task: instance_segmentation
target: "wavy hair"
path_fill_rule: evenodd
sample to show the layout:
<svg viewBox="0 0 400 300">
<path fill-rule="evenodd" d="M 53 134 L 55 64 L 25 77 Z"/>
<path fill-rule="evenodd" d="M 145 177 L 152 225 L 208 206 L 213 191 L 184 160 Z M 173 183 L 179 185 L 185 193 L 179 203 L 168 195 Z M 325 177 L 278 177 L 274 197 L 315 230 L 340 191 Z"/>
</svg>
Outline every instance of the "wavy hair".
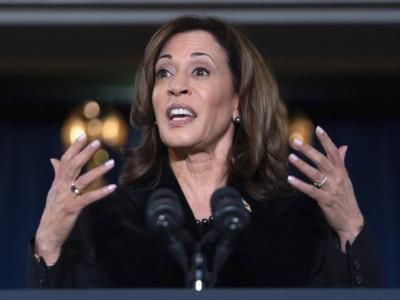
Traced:
<svg viewBox="0 0 400 300">
<path fill-rule="evenodd" d="M 130 119 L 132 126 L 141 130 L 141 142 L 137 147 L 126 150 L 124 167 L 120 179 L 121 184 L 131 184 L 137 181 L 150 179 L 153 184 L 157 184 L 161 174 L 161 160 L 166 151 L 166 147 L 161 141 L 155 121 L 155 116 L 152 104 L 152 95 L 155 79 L 155 64 L 162 48 L 171 37 L 178 33 L 196 30 L 203 30 L 210 33 L 215 39 L 226 51 L 229 67 L 232 75 L 234 88 L 239 97 L 239 113 L 241 120 L 241 124 L 236 126 L 232 146 L 227 157 L 228 184 L 239 184 L 243 186 L 248 194 L 256 199 L 267 200 L 289 190 L 287 182 L 287 113 L 286 108 L 279 95 L 277 84 L 272 74 L 262 56 L 246 36 L 234 27 L 214 18 L 190 17 L 186 16 L 172 20 L 161 27 L 153 36 L 146 47 L 143 60 L 136 77 L 136 93 L 131 110 Z"/>
</svg>

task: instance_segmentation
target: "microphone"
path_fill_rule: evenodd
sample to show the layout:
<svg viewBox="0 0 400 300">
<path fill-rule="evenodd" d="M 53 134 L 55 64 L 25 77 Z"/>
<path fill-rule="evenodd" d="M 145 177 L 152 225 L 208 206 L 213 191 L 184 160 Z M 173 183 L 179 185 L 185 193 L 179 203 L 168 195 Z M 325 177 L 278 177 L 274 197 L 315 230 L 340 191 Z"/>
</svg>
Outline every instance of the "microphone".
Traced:
<svg viewBox="0 0 400 300">
<path fill-rule="evenodd" d="M 154 191 L 150 196 L 148 200 L 146 216 L 147 218 L 147 224 L 150 229 L 154 231 L 158 231 L 166 229 L 175 230 L 183 225 L 183 212 L 181 207 L 179 203 L 179 198 L 176 193 L 169 189 L 165 188 Z"/>
<path fill-rule="evenodd" d="M 211 199 L 211 205 L 212 213 L 214 217 L 214 226 L 220 233 L 229 235 L 234 234 L 243 230 L 249 225 L 250 221 L 250 216 L 247 210 L 245 208 L 241 196 L 238 191 L 231 187 L 224 187 L 217 190 L 212 194 Z"/>
<path fill-rule="evenodd" d="M 149 196 L 146 213 L 146 219 L 148 228 L 153 231 L 160 232 L 165 236 L 169 251 L 182 268 L 186 275 L 188 272 L 188 257 L 182 240 L 184 239 L 185 234 L 182 229 L 183 221 L 183 211 L 179 202 L 179 198 L 176 193 L 169 189 L 164 188 L 155 191 Z"/>
<path fill-rule="evenodd" d="M 217 232 L 220 236 L 220 240 L 218 241 L 214 258 L 210 286 L 211 288 L 216 282 L 218 273 L 221 268 L 232 251 L 235 238 L 237 237 L 238 233 L 247 228 L 250 222 L 250 215 L 244 206 L 241 195 L 234 188 L 228 187 L 224 187 L 215 191 L 211 197 L 211 207 L 214 218 L 214 225 Z"/>
</svg>

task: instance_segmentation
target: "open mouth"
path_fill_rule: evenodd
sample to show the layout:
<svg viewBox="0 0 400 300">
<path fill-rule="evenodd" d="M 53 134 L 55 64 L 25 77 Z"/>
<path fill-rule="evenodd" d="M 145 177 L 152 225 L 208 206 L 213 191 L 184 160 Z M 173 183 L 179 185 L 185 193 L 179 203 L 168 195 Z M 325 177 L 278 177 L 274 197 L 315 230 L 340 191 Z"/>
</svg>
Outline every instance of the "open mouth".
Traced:
<svg viewBox="0 0 400 300">
<path fill-rule="evenodd" d="M 193 119 L 197 116 L 193 109 L 189 107 L 185 106 L 181 106 L 173 105 L 167 109 L 167 116 L 169 120 L 174 121 L 189 120 Z"/>
</svg>

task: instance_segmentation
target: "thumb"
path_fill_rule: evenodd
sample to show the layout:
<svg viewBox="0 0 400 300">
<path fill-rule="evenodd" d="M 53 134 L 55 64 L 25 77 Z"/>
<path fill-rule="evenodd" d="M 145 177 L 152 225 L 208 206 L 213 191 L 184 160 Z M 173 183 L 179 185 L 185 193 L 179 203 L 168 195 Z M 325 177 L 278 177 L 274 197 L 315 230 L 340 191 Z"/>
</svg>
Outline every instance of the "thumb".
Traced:
<svg viewBox="0 0 400 300">
<path fill-rule="evenodd" d="M 339 147 L 339 150 L 338 148 L 340 156 L 342 159 L 342 161 L 345 161 L 346 154 L 348 149 L 348 146 L 346 145 L 342 145 L 344 146 Z"/>
<path fill-rule="evenodd" d="M 50 161 L 53 167 L 55 174 L 56 175 L 58 174 L 59 160 L 55 159 L 56 158 L 51 158 Z"/>
</svg>

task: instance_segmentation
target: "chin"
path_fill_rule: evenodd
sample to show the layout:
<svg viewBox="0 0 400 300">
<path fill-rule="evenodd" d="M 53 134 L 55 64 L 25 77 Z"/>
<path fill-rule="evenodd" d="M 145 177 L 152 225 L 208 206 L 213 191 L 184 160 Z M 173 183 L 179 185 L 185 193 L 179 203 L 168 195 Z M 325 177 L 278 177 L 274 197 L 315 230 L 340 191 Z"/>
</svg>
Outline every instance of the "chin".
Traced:
<svg viewBox="0 0 400 300">
<path fill-rule="evenodd" d="M 193 148 L 196 144 L 195 139 L 194 141 L 193 137 L 184 137 L 181 136 L 177 137 L 161 137 L 161 139 L 165 145 L 169 148 L 177 148 L 175 149 L 184 148 Z"/>
</svg>

